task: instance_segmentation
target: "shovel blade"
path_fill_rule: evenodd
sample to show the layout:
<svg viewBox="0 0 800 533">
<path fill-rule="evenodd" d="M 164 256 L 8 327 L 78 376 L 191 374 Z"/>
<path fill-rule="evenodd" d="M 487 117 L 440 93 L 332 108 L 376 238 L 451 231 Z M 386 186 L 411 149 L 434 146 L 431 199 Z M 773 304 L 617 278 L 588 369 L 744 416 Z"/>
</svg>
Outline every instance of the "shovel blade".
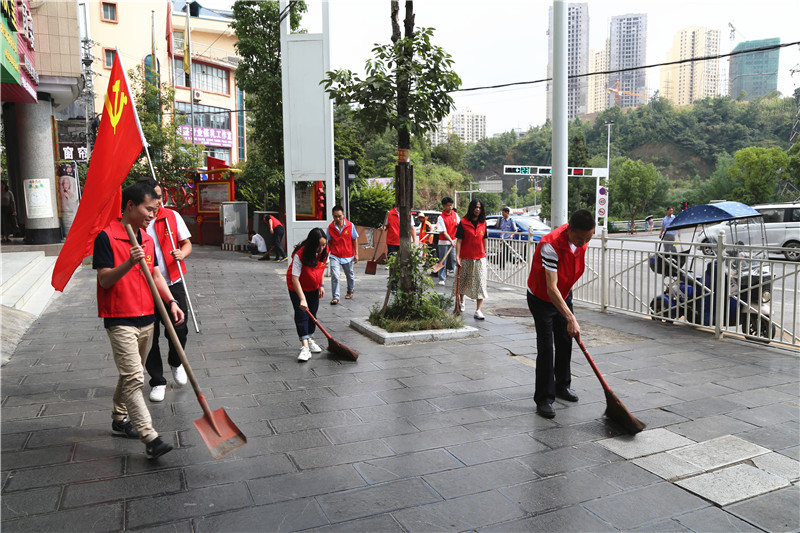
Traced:
<svg viewBox="0 0 800 533">
<path fill-rule="evenodd" d="M 247 439 L 229 417 L 224 409 L 219 409 L 210 413 L 214 420 L 209 420 L 208 416 L 204 416 L 194 422 L 195 427 L 197 428 L 210 452 L 215 459 L 220 459 L 235 450 L 243 446 L 247 443 Z"/>
<path fill-rule="evenodd" d="M 377 267 L 377 261 L 368 260 L 366 265 L 365 274 L 370 275 L 376 275 Z"/>
</svg>

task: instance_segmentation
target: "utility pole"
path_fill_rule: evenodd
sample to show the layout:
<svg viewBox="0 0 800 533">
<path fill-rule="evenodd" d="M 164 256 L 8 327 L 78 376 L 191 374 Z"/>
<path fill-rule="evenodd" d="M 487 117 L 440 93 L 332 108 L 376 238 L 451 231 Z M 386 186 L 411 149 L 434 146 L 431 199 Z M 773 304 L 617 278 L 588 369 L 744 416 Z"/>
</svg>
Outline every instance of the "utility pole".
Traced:
<svg viewBox="0 0 800 533">
<path fill-rule="evenodd" d="M 553 84 L 552 164 L 553 170 L 552 176 L 551 213 L 552 227 L 559 227 L 568 221 L 567 205 L 568 133 L 567 106 L 567 87 L 568 83 L 567 62 L 567 6 L 564 0 L 554 0 L 553 11 Z"/>
</svg>

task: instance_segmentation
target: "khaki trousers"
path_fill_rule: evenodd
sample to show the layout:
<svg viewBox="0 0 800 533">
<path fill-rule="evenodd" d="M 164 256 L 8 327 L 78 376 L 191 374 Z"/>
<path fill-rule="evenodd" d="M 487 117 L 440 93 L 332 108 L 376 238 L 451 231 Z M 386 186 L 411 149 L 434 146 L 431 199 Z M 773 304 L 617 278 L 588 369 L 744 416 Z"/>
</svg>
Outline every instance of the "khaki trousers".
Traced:
<svg viewBox="0 0 800 533">
<path fill-rule="evenodd" d="M 145 403 L 142 391 L 144 382 L 143 371 L 143 364 L 150 350 L 153 339 L 154 324 L 141 328 L 130 326 L 113 326 L 106 329 L 111 343 L 113 357 L 119 373 L 119 378 L 113 398 L 113 407 L 112 418 L 116 420 L 129 419 L 138 432 L 141 441 L 148 443 L 155 439 L 158 435 L 153 428 L 150 414 Z"/>
</svg>

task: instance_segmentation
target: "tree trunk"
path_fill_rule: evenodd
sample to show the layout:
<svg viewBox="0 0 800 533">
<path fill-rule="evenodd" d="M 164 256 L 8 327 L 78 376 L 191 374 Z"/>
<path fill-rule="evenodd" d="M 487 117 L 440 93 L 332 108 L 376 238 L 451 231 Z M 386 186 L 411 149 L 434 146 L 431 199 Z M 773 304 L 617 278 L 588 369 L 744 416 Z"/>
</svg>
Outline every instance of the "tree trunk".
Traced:
<svg viewBox="0 0 800 533">
<path fill-rule="evenodd" d="M 414 291 L 413 280 L 409 267 L 411 250 L 411 210 L 413 203 L 413 169 L 407 160 L 399 160 L 395 172 L 395 181 L 396 201 L 399 217 L 400 249 L 397 259 L 400 274 L 399 289 L 405 292 L 410 292 Z M 407 119 L 409 114 L 408 105 L 408 97 L 410 89 L 409 80 L 402 65 L 412 60 L 412 51 L 410 42 L 413 37 L 414 18 L 412 1 L 405 1 L 405 17 L 404 24 L 406 44 L 398 57 L 398 64 L 396 81 L 398 90 L 397 104 L 398 118 Z M 392 40 L 395 44 L 400 40 L 399 11 L 399 0 L 391 0 L 393 34 Z M 398 130 L 398 154 L 407 152 L 410 148 L 410 133 L 407 127 L 401 124 Z"/>
</svg>

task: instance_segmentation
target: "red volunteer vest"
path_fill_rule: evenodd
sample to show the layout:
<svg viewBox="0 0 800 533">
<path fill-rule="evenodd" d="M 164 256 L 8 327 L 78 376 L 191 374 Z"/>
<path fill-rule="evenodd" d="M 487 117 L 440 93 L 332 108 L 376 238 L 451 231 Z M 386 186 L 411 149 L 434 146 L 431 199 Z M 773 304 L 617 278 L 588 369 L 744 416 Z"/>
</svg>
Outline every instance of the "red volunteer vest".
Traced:
<svg viewBox="0 0 800 533">
<path fill-rule="evenodd" d="M 457 213 L 452 209 L 449 214 L 444 212 L 440 213 L 440 217 L 443 218 L 444 224 L 448 234 L 455 239 L 455 235 L 457 228 Z M 441 242 L 441 236 L 440 239 Z"/>
<path fill-rule="evenodd" d="M 301 287 L 304 292 L 308 292 L 319 289 L 322 285 L 322 279 L 326 265 L 326 261 L 318 262 L 316 267 L 310 267 L 303 265 L 299 279 Z M 299 254 L 301 258 L 305 247 L 301 247 L 295 254 L 292 254 L 292 260 L 289 265 L 286 276 L 287 284 L 289 290 L 294 292 L 294 287 L 292 283 L 292 273 L 295 256 Z"/>
<path fill-rule="evenodd" d="M 387 245 L 400 245 L 399 226 L 399 214 L 396 208 L 394 208 L 387 213 L 387 225 L 388 227 L 386 241 Z"/>
<path fill-rule="evenodd" d="M 484 240 L 486 236 L 486 225 L 484 221 L 476 225 L 464 218 L 459 221 L 464 234 L 462 239 L 460 251 L 460 257 L 466 259 L 480 259 L 485 257 Z"/>
<path fill-rule="evenodd" d="M 154 301 L 140 264 L 137 264 L 117 282 L 109 288 L 105 289 L 97 282 L 98 316 L 105 318 L 112 317 L 140 317 L 154 314 Z M 108 236 L 114 259 L 114 266 L 119 265 L 129 259 L 131 245 L 126 231 L 119 220 L 113 220 L 110 225 L 103 230 Z M 141 230 L 142 246 L 145 252 L 145 260 L 151 273 L 153 272 L 155 257 L 155 244 L 151 237 Z"/>
<path fill-rule="evenodd" d="M 347 258 L 354 257 L 353 238 L 352 234 L 353 224 L 345 219 L 341 233 L 333 221 L 329 226 L 328 231 L 330 236 L 329 245 L 329 253 L 334 256 L 341 258 Z"/>
<path fill-rule="evenodd" d="M 553 246 L 558 256 L 558 265 L 557 269 L 558 277 L 557 287 L 562 298 L 566 299 L 573 286 L 585 271 L 585 252 L 588 244 L 577 248 L 574 254 L 569 246 L 568 235 L 568 224 L 565 224 L 543 237 L 536 247 L 528 280 L 528 288 L 534 296 L 545 301 L 552 302 L 547 292 L 545 269 L 542 262 L 541 251 L 542 244 L 549 243 Z"/>
<path fill-rule="evenodd" d="M 426 244 L 432 244 L 435 236 L 431 233 L 433 229 L 431 223 L 425 217 L 422 222 L 420 227 L 419 242 Z"/>
<path fill-rule="evenodd" d="M 178 245 L 177 225 L 176 214 L 172 209 L 161 207 L 153 223 L 155 226 L 155 230 L 164 259 L 169 276 L 169 283 L 180 281 L 180 274 L 178 270 L 178 264 L 170 252 Z M 181 269 L 184 274 L 187 272 L 186 266 L 184 261 Z M 169 237 L 168 228 L 172 233 L 172 239 Z M 174 241 L 175 247 L 172 246 Z"/>
<path fill-rule="evenodd" d="M 273 226 L 273 230 L 283 225 L 280 221 L 280 220 L 275 217 L 271 215 L 268 215 L 270 220 L 272 221 Z"/>
</svg>

